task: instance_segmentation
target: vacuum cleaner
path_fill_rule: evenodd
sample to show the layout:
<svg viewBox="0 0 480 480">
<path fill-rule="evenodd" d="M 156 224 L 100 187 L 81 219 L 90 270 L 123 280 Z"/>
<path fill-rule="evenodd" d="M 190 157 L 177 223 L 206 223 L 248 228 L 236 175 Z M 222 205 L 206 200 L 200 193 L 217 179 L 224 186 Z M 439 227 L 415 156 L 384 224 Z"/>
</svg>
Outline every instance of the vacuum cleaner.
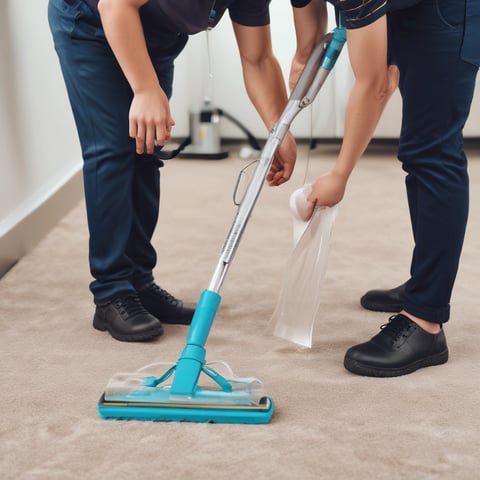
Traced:
<svg viewBox="0 0 480 480">
<path fill-rule="evenodd" d="M 154 421 L 180 421 L 251 424 L 264 424 L 270 422 L 274 409 L 273 399 L 266 394 L 262 382 L 255 378 L 230 378 L 221 374 L 206 362 L 205 344 L 221 301 L 219 293 L 229 267 L 274 158 L 275 153 L 288 131 L 293 120 L 301 110 L 312 103 L 332 68 L 346 40 L 345 29 L 337 27 L 316 46 L 303 70 L 284 110 L 278 121 L 272 129 L 257 161 L 256 167 L 236 212 L 232 225 L 222 247 L 217 264 L 207 289 L 202 292 L 187 334 L 186 344 L 177 362 L 159 376 L 147 374 L 145 368 L 133 373 L 119 373 L 112 377 L 97 405 L 99 415 L 105 419 L 143 420 Z M 211 384 L 207 387 L 198 385 L 201 375 Z"/>
<path fill-rule="evenodd" d="M 155 145 L 154 154 L 162 166 L 165 161 L 177 157 L 187 159 L 204 159 L 215 160 L 227 158 L 230 153 L 222 147 L 220 132 L 220 121 L 221 117 L 225 117 L 238 127 L 247 137 L 248 143 L 254 152 L 260 152 L 261 148 L 258 141 L 250 131 L 234 117 L 222 109 L 213 106 L 208 97 L 205 97 L 200 111 L 192 111 L 189 115 L 189 127 L 190 135 L 182 141 L 175 149 L 169 150 L 165 150 L 163 146 Z"/>
<path fill-rule="evenodd" d="M 258 151 L 262 150 L 257 140 L 249 130 L 230 114 L 222 109 L 213 106 L 207 96 L 204 100 L 200 111 L 192 111 L 189 115 L 189 119 L 190 143 L 183 148 L 179 153 L 179 158 L 194 159 L 209 159 L 214 160 L 228 158 L 229 152 L 223 148 L 221 143 L 220 126 L 220 121 L 222 117 L 226 118 L 236 125 L 240 130 L 246 134 L 249 143 L 253 150 Z"/>
</svg>

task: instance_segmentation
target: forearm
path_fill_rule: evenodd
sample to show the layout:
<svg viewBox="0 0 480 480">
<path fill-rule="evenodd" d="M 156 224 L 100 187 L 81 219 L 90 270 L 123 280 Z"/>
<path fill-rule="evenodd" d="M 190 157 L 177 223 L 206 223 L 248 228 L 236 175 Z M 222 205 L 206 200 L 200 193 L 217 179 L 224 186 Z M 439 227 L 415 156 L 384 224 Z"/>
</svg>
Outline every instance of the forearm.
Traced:
<svg viewBox="0 0 480 480">
<path fill-rule="evenodd" d="M 340 152 L 333 168 L 315 181 L 308 199 L 311 203 L 309 212 L 311 216 L 315 205 L 322 205 L 333 206 L 342 200 L 349 177 L 359 159 L 364 152 L 373 135 L 386 103 L 395 89 L 398 79 L 398 70 L 394 67 L 387 67 L 387 52 L 386 23 L 384 17 L 370 25 L 356 30 L 349 30 L 347 34 L 347 42 L 350 59 L 355 78 L 355 82 L 349 98 L 345 116 L 343 141 Z"/>
<path fill-rule="evenodd" d="M 379 120 L 389 97 L 386 93 L 382 96 L 377 95 L 365 85 L 357 84 L 352 89 L 345 114 L 344 133 L 342 144 L 335 168 L 336 172 L 347 178 L 349 177 L 357 162 L 364 152 L 372 138 Z"/>
<path fill-rule="evenodd" d="M 243 71 L 246 89 L 249 97 L 267 128 L 270 129 L 278 120 L 286 105 L 288 100 L 285 85 L 280 67 L 275 57 L 273 55 L 263 59 L 262 61 L 256 64 L 251 64 L 247 62 L 243 65 Z"/>
<path fill-rule="evenodd" d="M 106 37 L 132 89 L 136 93 L 154 86 L 158 86 L 158 79 L 148 53 L 138 10 L 148 0 L 100 0 L 98 6 Z"/>
<path fill-rule="evenodd" d="M 247 92 L 251 101 L 268 129 L 276 123 L 284 109 L 288 100 L 286 88 L 281 68 L 271 49 L 270 31 L 268 27 L 241 27 L 234 24 L 234 29 L 239 47 L 244 81 Z"/>
<path fill-rule="evenodd" d="M 326 4 L 325 0 L 312 0 L 309 4 L 301 8 L 293 8 L 293 15 L 296 37 L 296 48 L 295 59 L 299 62 L 304 64 L 307 60 L 311 51 L 315 46 L 326 34 L 328 17 Z"/>
<path fill-rule="evenodd" d="M 397 70 L 393 67 L 389 68 L 387 64 L 385 17 L 373 24 L 360 30 L 348 31 L 348 38 L 347 42 L 350 59 L 355 77 L 355 82 L 350 95 L 345 115 L 344 134 L 341 150 L 334 169 L 339 174 L 348 178 L 356 163 L 364 152 L 372 137 L 387 102 L 396 88 L 398 78 L 396 76 Z"/>
<path fill-rule="evenodd" d="M 240 54 L 245 85 L 249 96 L 252 102 L 269 131 L 279 119 L 284 110 L 288 100 L 286 88 L 282 72 L 277 60 L 273 54 L 269 26 L 257 27 L 246 27 L 233 23 L 234 29 Z M 270 186 L 279 186 L 288 180 L 292 174 L 296 159 L 296 146 L 293 136 L 288 132 L 276 151 L 269 171 L 267 175 L 267 180 Z"/>
</svg>

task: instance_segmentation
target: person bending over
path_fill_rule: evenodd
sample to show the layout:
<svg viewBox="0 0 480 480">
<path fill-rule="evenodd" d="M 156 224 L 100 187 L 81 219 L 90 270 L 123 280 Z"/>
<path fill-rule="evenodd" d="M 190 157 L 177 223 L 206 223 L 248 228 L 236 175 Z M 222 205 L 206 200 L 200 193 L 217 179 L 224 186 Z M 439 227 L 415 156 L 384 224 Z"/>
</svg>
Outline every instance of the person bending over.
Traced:
<svg viewBox="0 0 480 480">
<path fill-rule="evenodd" d="M 451 295 L 458 267 L 466 226 L 468 211 L 468 184 L 467 161 L 463 148 L 463 129 L 471 106 L 480 59 L 480 3 L 474 0 L 332 0 L 347 30 L 347 44 L 355 79 L 346 112 L 344 137 L 339 155 L 332 169 L 316 180 L 309 198 L 312 213 L 316 205 L 332 206 L 342 200 L 349 176 L 371 138 L 384 106 L 398 81 L 403 103 L 398 157 L 406 174 L 405 181 L 414 241 L 409 280 L 399 290 L 370 292 L 361 300 L 367 307 L 376 302 L 383 306 L 390 301 L 390 308 L 397 312 L 371 340 L 352 347 L 345 353 L 344 364 L 349 371 L 359 375 L 390 377 L 411 373 L 420 368 L 446 363 L 448 359 L 448 351 L 443 325 L 449 320 Z M 293 0 L 297 37 L 310 38 L 323 29 L 324 19 L 312 16 L 323 0 Z"/>
<path fill-rule="evenodd" d="M 90 287 L 96 307 L 93 322 L 95 328 L 110 333 L 115 339 L 123 341 L 145 341 L 163 334 L 162 323 L 190 324 L 195 305 L 183 303 L 155 283 L 153 272 L 158 257 L 151 241 L 158 217 L 160 189 L 159 167 L 163 165 L 154 154 L 155 145 L 161 146 L 170 139 L 174 122 L 169 109 L 169 99 L 172 92 L 174 61 L 186 44 L 189 35 L 214 27 L 227 10 L 231 19 L 240 54 L 246 88 L 250 98 L 268 129 L 277 121 L 287 101 L 287 94 L 280 67 L 272 52 L 269 23 L 269 0 L 102 0 L 50 0 L 48 7 L 49 22 L 75 120 L 82 151 L 85 196 L 89 231 L 89 262 L 93 280 Z M 288 135 L 278 150 L 272 165 L 273 171 L 269 178 L 270 185 L 280 185 L 290 178 L 296 158 L 296 146 L 292 136 Z"/>
</svg>

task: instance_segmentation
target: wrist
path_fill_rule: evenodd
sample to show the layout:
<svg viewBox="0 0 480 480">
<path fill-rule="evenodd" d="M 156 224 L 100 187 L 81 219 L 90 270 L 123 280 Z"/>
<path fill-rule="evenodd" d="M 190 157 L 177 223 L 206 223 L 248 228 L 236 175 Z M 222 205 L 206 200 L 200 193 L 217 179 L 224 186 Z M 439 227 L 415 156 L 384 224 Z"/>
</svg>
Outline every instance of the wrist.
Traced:
<svg viewBox="0 0 480 480">
<path fill-rule="evenodd" d="M 342 167 L 337 165 L 335 165 L 332 170 L 332 174 L 346 183 L 348 180 L 352 170 L 349 168 Z"/>
<path fill-rule="evenodd" d="M 138 83 L 139 84 L 132 85 L 132 90 L 135 96 L 136 95 L 144 94 L 146 93 L 161 90 L 161 88 L 159 82 L 155 79 L 154 81 L 146 82 L 143 81 Z"/>
</svg>

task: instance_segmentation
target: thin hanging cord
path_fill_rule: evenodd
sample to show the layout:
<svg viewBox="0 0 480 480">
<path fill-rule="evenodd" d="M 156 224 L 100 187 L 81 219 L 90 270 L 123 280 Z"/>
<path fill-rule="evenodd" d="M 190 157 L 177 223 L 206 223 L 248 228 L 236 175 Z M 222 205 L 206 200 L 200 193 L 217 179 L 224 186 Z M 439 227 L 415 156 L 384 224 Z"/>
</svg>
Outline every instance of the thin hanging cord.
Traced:
<svg viewBox="0 0 480 480">
<path fill-rule="evenodd" d="M 210 44 L 210 29 L 206 29 L 206 37 L 207 59 L 207 64 L 208 72 L 207 85 L 205 90 L 204 101 L 208 103 L 211 103 L 213 99 L 213 77 L 214 79 L 212 68 L 212 58 Z"/>
<path fill-rule="evenodd" d="M 311 149 L 313 138 L 313 109 L 311 104 L 308 108 L 309 109 L 310 119 L 310 130 L 309 135 L 310 139 L 309 140 L 307 154 L 305 171 L 302 185 L 306 184 L 308 179 L 308 174 L 310 163 L 311 153 Z"/>
</svg>

